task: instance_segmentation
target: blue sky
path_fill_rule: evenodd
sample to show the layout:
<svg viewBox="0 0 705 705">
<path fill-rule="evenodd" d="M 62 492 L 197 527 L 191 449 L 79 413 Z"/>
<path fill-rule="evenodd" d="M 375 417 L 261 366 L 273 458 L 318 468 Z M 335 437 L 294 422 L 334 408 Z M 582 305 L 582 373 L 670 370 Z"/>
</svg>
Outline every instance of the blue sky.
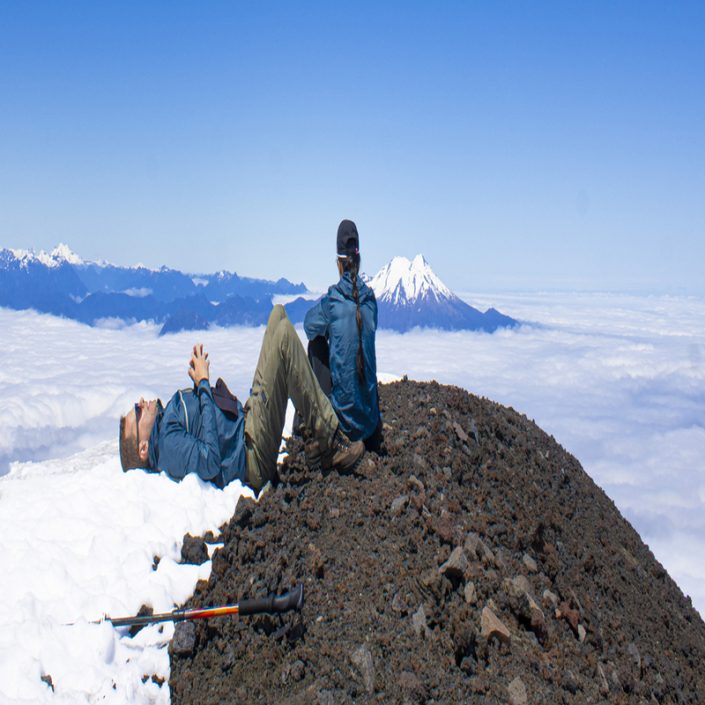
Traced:
<svg viewBox="0 0 705 705">
<path fill-rule="evenodd" d="M 358 222 L 364 268 L 373 273 L 393 256 L 424 253 L 439 276 L 456 290 L 573 288 L 705 294 L 705 4 L 652 2 L 586 3 L 406 3 L 74 2 L 30 2 L 3 2 L 0 15 L 0 246 L 48 248 L 63 240 L 84 257 L 201 271 L 228 268 L 250 276 L 286 277 L 320 288 L 334 279 L 334 234 L 341 217 Z"/>
</svg>

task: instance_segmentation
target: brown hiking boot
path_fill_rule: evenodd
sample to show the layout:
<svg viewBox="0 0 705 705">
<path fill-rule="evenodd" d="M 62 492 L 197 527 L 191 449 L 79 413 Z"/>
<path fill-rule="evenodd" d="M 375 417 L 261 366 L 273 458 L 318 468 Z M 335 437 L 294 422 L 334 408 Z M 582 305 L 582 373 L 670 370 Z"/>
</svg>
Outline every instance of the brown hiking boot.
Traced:
<svg viewBox="0 0 705 705">
<path fill-rule="evenodd" d="M 314 471 L 320 471 L 322 468 L 322 455 L 319 441 L 314 438 L 312 432 L 306 427 L 302 425 L 301 428 L 301 435 L 304 442 L 304 451 L 307 465 Z"/>
<path fill-rule="evenodd" d="M 322 459 L 320 445 L 317 440 L 310 438 L 306 438 L 304 445 L 304 451 L 307 465 L 313 470 L 317 471 L 322 469 Z"/>
<path fill-rule="evenodd" d="M 365 450 L 364 443 L 361 441 L 352 442 L 339 428 L 335 434 L 330 448 L 327 453 L 321 455 L 321 463 L 323 471 L 330 470 L 336 470 L 341 474 L 345 474 L 353 472 L 363 457 Z"/>
</svg>

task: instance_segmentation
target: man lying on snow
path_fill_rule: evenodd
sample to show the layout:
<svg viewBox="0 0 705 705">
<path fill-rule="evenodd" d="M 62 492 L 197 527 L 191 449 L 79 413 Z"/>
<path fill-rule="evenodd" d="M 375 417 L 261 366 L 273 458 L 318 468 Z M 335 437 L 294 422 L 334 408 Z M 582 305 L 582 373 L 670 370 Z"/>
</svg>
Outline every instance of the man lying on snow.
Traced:
<svg viewBox="0 0 705 705">
<path fill-rule="evenodd" d="M 221 488 L 237 478 L 257 491 L 276 476 L 276 467 L 288 398 L 292 400 L 312 438 L 307 450 L 307 458 L 323 468 L 347 472 L 354 469 L 364 453 L 362 441 L 351 442 L 338 427 L 338 419 L 329 401 L 317 383 L 299 338 L 281 305 L 273 306 L 266 328 L 249 398 L 244 409 L 219 378 L 214 389 L 209 384 L 209 360 L 201 345 L 194 346 L 188 373 L 195 387 L 176 392 L 163 410 L 160 400 L 146 401 L 142 398 L 120 421 L 119 444 L 122 469 L 143 468 L 164 472 L 177 481 L 191 471 Z"/>
</svg>

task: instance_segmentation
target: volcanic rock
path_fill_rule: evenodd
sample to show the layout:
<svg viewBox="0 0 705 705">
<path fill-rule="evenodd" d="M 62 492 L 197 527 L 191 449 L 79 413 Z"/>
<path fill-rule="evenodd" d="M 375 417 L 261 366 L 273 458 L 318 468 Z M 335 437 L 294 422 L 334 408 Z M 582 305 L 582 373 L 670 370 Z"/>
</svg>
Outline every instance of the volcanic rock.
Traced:
<svg viewBox="0 0 705 705">
<path fill-rule="evenodd" d="M 525 685 L 521 679 L 517 677 L 509 684 L 508 688 L 510 705 L 527 705 L 528 701 L 528 698 Z"/>
<path fill-rule="evenodd" d="M 491 609 L 487 606 L 483 608 L 481 615 L 481 624 L 482 636 L 489 640 L 496 639 L 500 642 L 507 643 L 511 641 L 511 634 L 507 628 Z"/>
<path fill-rule="evenodd" d="M 577 461 L 524 415 L 456 388 L 408 381 L 379 386 L 388 456 L 367 455 L 364 469 L 345 477 L 308 468 L 300 440 L 289 439 L 279 482 L 256 503 L 240 500 L 233 519 L 222 527 L 209 581 L 200 581 L 187 607 L 202 607 L 283 592 L 302 580 L 306 597 L 302 612 L 204 620 L 193 623 L 192 650 L 178 655 L 172 643 L 170 689 L 173 705 L 229 703 L 284 704 L 410 703 L 506 705 L 510 698 L 522 702 L 521 680 L 529 703 L 702 705 L 705 701 L 705 626 L 699 615 L 602 490 L 584 472 Z M 510 645 L 482 635 L 482 614 L 489 609 L 512 637 Z M 438 572 L 459 546 L 468 562 L 463 576 Z M 454 425 L 466 430 L 469 440 L 463 442 Z M 470 583 L 474 600 L 466 600 Z"/>
<path fill-rule="evenodd" d="M 185 621 L 177 624 L 175 630 L 170 646 L 172 654 L 179 656 L 187 656 L 192 654 L 195 648 L 196 642 L 196 627 L 193 621 Z"/>
<path fill-rule="evenodd" d="M 189 534 L 186 534 L 182 545 L 181 554 L 182 563 L 199 565 L 207 561 L 209 558 L 207 547 L 205 541 L 199 537 L 194 537 Z"/>
</svg>

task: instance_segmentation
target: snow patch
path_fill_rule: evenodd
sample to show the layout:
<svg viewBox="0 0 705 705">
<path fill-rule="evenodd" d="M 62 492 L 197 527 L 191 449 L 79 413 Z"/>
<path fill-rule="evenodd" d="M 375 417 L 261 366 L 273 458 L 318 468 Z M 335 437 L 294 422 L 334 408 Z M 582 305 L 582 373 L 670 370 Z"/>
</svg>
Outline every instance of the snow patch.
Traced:
<svg viewBox="0 0 705 705">
<path fill-rule="evenodd" d="M 149 288 L 144 287 L 138 288 L 133 288 L 125 289 L 122 293 L 132 297 L 139 298 L 143 298 L 148 296 L 152 294 L 153 290 Z"/>
</svg>

